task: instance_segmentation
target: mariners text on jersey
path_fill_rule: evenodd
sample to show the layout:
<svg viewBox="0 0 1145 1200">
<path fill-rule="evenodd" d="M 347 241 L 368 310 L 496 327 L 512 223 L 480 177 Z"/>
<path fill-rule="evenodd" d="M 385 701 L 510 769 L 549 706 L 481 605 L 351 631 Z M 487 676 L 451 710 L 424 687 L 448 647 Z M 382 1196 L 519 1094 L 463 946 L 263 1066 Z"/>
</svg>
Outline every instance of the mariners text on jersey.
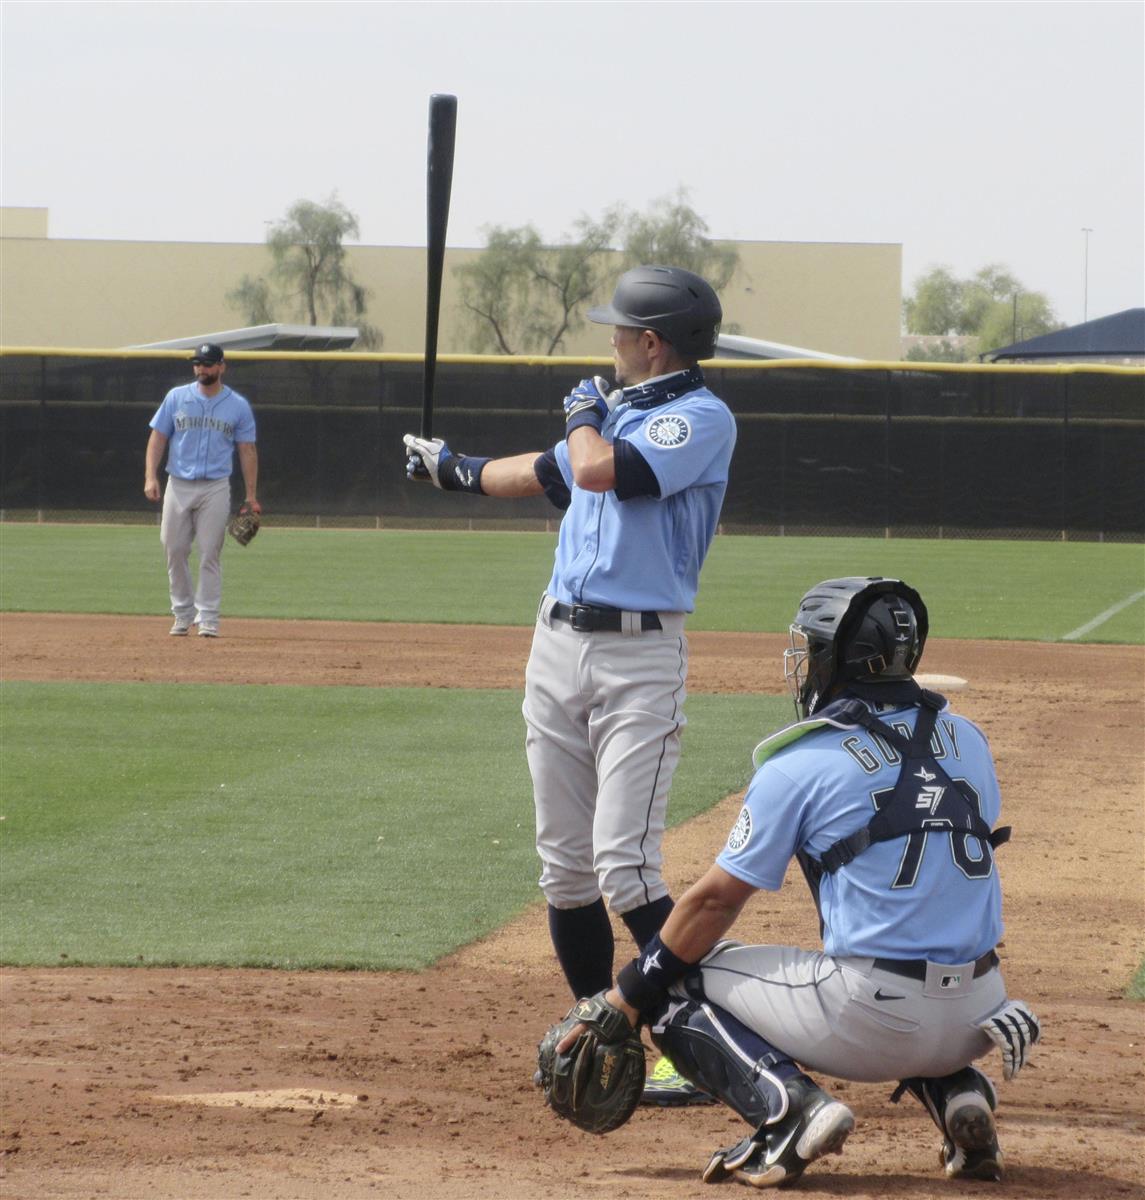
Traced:
<svg viewBox="0 0 1145 1200">
<path fill-rule="evenodd" d="M 233 438 L 234 434 L 235 423 L 201 415 L 192 415 L 181 411 L 176 414 L 174 420 L 175 431 L 182 432 L 193 429 L 208 429 L 223 433 L 227 438 Z"/>
<path fill-rule="evenodd" d="M 256 442 L 255 420 L 248 400 L 225 385 L 215 397 L 204 396 L 196 382 L 174 388 L 166 396 L 150 423 L 152 428 L 170 440 L 166 468 L 169 475 L 184 480 L 216 480 L 231 476 L 235 444 Z"/>
</svg>

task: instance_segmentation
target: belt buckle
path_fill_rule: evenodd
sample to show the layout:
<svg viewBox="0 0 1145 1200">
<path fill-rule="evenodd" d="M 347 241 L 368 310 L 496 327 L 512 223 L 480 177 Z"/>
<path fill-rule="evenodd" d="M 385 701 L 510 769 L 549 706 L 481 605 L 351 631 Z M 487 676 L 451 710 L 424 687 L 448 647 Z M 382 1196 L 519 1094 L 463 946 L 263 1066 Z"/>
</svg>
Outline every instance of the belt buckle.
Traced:
<svg viewBox="0 0 1145 1200">
<path fill-rule="evenodd" d="M 574 603 L 571 607 L 571 615 L 570 624 L 574 631 L 581 632 L 591 632 L 595 630 L 594 614 L 592 606 L 584 604 L 578 604 Z"/>
</svg>

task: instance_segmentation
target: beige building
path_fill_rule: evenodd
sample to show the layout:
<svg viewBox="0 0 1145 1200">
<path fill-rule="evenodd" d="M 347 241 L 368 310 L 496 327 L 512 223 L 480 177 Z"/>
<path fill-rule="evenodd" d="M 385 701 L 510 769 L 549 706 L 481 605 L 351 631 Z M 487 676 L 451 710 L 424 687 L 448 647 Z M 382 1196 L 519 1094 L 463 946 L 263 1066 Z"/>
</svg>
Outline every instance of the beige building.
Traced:
<svg viewBox="0 0 1145 1200">
<path fill-rule="evenodd" d="M 225 297 L 244 275 L 263 275 L 269 268 L 269 255 L 263 244 L 224 244 L 56 239 L 49 237 L 47 208 L 3 208 L 0 212 L 0 345 L 33 347 L 120 348 L 215 332 L 247 324 L 246 315 L 229 306 Z M 845 356 L 894 361 L 900 358 L 901 246 L 896 244 L 737 242 L 741 266 L 722 294 L 726 327 L 747 336 Z M 424 346 L 425 249 L 420 247 L 349 246 L 350 271 L 370 292 L 368 320 L 382 330 L 385 353 L 420 353 Z M 460 303 L 453 268 L 480 253 L 479 249 L 451 248 L 446 253 L 438 348 L 441 353 L 466 353 Z M 567 339 L 563 354 L 606 355 L 607 339 L 599 328 L 590 326 Z"/>
</svg>

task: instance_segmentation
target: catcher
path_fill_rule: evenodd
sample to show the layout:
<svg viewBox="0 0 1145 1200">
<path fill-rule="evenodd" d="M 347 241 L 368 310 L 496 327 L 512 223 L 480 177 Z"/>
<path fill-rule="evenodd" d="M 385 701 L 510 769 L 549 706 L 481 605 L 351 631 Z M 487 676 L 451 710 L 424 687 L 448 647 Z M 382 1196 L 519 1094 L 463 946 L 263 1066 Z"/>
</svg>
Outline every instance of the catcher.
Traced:
<svg viewBox="0 0 1145 1200">
<path fill-rule="evenodd" d="M 871 577 L 827 580 L 804 595 L 792 626 L 784 669 L 801 721 L 764 740 L 755 750 L 756 771 L 726 845 L 707 873 L 682 896 L 659 933 L 619 974 L 616 986 L 592 1002 L 607 1015 L 562 1026 L 551 1051 L 575 1057 L 586 1027 L 617 1043 L 616 1010 L 635 1028 L 648 1021 L 652 1039 L 684 1075 L 734 1109 L 749 1125 L 744 1139 L 713 1154 L 702 1174 L 706 1183 L 735 1178 L 761 1188 L 789 1185 L 817 1158 L 840 1150 L 855 1124 L 851 1110 L 820 1088 L 804 1069 L 858 1082 L 898 1081 L 892 1101 L 909 1092 L 922 1103 L 943 1137 L 939 1159 L 948 1177 L 1000 1181 L 1004 1166 L 995 1124 L 996 1089 L 973 1062 L 998 1046 L 1006 1081 L 1016 1077 L 1041 1032 L 1026 1001 L 1008 1000 L 996 950 L 1002 933 L 1000 888 L 993 853 L 1010 831 L 993 828 L 1001 803 L 993 762 L 983 733 L 913 679 L 927 637 L 928 615 L 919 593 L 899 580 Z M 799 861 L 817 904 L 825 949 L 817 951 L 723 940 L 746 903 L 759 889 L 778 890 L 791 858 Z M 590 1109 L 595 1092 L 581 1089 L 581 1109 Z M 541 1077 L 546 1075 L 546 1042 L 541 1042 Z"/>
</svg>

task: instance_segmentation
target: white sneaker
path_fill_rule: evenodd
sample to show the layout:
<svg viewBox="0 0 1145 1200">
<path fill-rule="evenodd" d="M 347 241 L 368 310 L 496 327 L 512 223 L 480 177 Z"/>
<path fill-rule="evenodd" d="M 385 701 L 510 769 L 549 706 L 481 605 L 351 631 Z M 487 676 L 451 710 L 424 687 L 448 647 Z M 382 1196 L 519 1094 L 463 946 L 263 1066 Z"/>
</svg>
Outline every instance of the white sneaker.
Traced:
<svg viewBox="0 0 1145 1200">
<path fill-rule="evenodd" d="M 169 631 L 169 636 L 176 637 L 186 637 L 192 624 L 191 618 L 182 618 L 176 617 L 174 623 Z"/>
<path fill-rule="evenodd" d="M 198 630 L 198 636 L 202 637 L 215 638 L 219 637 L 219 630 L 217 625 L 201 623 Z"/>
</svg>

